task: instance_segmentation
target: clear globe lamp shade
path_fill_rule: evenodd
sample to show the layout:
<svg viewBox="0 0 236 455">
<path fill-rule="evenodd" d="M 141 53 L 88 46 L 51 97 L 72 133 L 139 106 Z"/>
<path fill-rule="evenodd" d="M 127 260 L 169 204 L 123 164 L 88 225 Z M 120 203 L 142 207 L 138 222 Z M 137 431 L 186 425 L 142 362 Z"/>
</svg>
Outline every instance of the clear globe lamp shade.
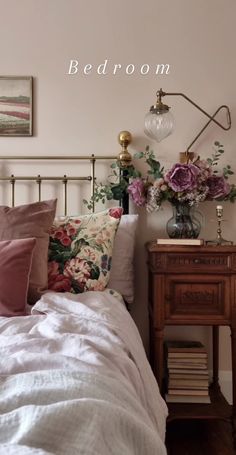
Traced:
<svg viewBox="0 0 236 455">
<path fill-rule="evenodd" d="M 146 135 L 158 142 L 162 141 L 165 138 L 171 134 L 174 128 L 174 118 L 171 112 L 169 111 L 159 114 L 150 111 L 146 114 L 144 122 L 145 128 L 144 126 L 144 131 Z"/>
</svg>

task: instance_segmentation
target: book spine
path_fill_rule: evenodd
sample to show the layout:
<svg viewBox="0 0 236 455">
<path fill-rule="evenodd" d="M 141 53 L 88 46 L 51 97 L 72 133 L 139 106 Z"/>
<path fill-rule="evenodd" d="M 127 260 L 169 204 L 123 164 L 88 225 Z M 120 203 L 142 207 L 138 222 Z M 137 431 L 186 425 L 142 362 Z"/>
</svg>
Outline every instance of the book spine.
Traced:
<svg viewBox="0 0 236 455">
<path fill-rule="evenodd" d="M 207 365 L 206 364 L 194 363 L 195 364 L 189 363 L 179 363 L 168 362 L 167 366 L 169 367 L 167 368 L 172 368 L 179 369 L 183 368 L 188 369 L 207 369 Z"/>
<path fill-rule="evenodd" d="M 205 374 L 206 376 L 210 374 L 209 373 L 207 369 L 186 369 L 185 367 L 181 368 L 176 368 L 176 366 L 174 367 L 169 369 L 169 374 L 175 373 L 180 374 L 188 374 L 200 375 Z"/>
<path fill-rule="evenodd" d="M 168 360 L 169 362 L 179 364 L 179 363 L 194 364 L 207 364 L 207 358 L 184 358 L 186 357 L 170 358 L 168 356 Z"/>
<path fill-rule="evenodd" d="M 176 386 L 178 388 L 183 388 L 185 387 L 189 389 L 190 388 L 196 388 L 207 387 L 208 389 L 208 382 L 207 380 L 197 381 L 175 380 L 169 380 L 168 384 L 170 388 L 172 388 Z"/>
<path fill-rule="evenodd" d="M 169 372 L 169 379 L 178 380 L 183 380 L 187 382 L 191 381 L 192 380 L 199 380 L 199 381 L 203 380 L 209 382 L 209 376 L 207 373 L 206 375 L 202 374 L 198 374 L 196 378 L 196 374 L 189 374 L 179 373 L 181 374 L 175 373 L 173 373 Z"/>
<path fill-rule="evenodd" d="M 169 359 L 173 358 L 173 359 L 177 358 L 192 359 L 206 359 L 207 357 L 207 353 L 195 352 L 190 352 L 192 353 L 186 352 L 169 352 L 168 350 L 168 357 Z"/>
<path fill-rule="evenodd" d="M 166 401 L 171 403 L 207 403 L 207 404 L 211 402 L 209 396 L 186 396 L 172 395 L 166 394 L 165 397 Z"/>
<path fill-rule="evenodd" d="M 176 389 L 168 389 L 168 394 L 173 395 L 189 395 L 204 396 L 208 396 L 209 394 L 208 390 L 202 390 L 196 389 L 198 390 L 184 389 L 178 389 L 174 388 Z"/>
</svg>

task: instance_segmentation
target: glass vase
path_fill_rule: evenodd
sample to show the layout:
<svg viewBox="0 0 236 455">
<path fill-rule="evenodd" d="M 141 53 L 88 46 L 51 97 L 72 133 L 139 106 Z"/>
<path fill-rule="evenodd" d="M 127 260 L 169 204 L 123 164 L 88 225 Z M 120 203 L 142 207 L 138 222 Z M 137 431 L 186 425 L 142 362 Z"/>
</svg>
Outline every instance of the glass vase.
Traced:
<svg viewBox="0 0 236 455">
<path fill-rule="evenodd" d="M 189 239 L 193 238 L 193 239 L 198 237 L 201 229 L 201 222 L 197 219 L 194 207 L 185 202 L 175 201 L 171 203 L 173 211 L 173 216 L 169 220 L 166 227 L 167 233 L 170 238 L 182 239 L 186 238 Z"/>
</svg>

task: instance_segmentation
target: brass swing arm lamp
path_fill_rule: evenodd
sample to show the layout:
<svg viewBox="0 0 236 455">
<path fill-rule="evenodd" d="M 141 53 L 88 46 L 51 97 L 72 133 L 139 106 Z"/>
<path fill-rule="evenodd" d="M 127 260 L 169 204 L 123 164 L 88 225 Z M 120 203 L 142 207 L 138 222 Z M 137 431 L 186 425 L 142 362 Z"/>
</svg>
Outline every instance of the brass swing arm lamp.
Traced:
<svg viewBox="0 0 236 455">
<path fill-rule="evenodd" d="M 145 118 L 145 133 L 150 137 L 158 142 L 159 142 L 173 132 L 174 124 L 174 120 L 173 116 L 169 110 L 170 108 L 165 104 L 163 104 L 162 99 L 165 96 L 181 96 L 195 107 L 200 111 L 206 116 L 208 117 L 208 121 L 201 129 L 187 148 L 185 152 L 181 154 L 183 161 L 189 161 L 193 155 L 189 150 L 205 130 L 211 122 L 213 122 L 227 132 L 231 127 L 231 116 L 229 108 L 227 105 L 222 105 L 215 111 L 213 115 L 208 114 L 205 110 L 183 93 L 173 92 L 165 92 L 161 89 L 156 92 L 157 98 L 156 104 L 151 107 L 149 112 Z M 217 115 L 221 110 L 225 110 L 226 112 L 227 125 L 225 126 L 215 119 Z"/>
</svg>

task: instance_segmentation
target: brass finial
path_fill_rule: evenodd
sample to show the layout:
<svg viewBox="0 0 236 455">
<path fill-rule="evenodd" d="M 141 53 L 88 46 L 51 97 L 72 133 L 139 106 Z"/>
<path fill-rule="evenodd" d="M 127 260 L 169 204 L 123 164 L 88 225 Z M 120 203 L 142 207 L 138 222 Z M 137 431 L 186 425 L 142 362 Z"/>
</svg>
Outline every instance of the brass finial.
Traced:
<svg viewBox="0 0 236 455">
<path fill-rule="evenodd" d="M 118 161 L 119 161 L 122 168 L 125 168 L 129 166 L 132 160 L 132 156 L 131 155 L 127 149 L 128 145 L 130 144 L 132 140 L 132 136 L 130 132 L 126 131 L 121 131 L 118 136 L 118 139 L 119 143 L 122 147 L 122 149 L 118 156 Z"/>
</svg>

